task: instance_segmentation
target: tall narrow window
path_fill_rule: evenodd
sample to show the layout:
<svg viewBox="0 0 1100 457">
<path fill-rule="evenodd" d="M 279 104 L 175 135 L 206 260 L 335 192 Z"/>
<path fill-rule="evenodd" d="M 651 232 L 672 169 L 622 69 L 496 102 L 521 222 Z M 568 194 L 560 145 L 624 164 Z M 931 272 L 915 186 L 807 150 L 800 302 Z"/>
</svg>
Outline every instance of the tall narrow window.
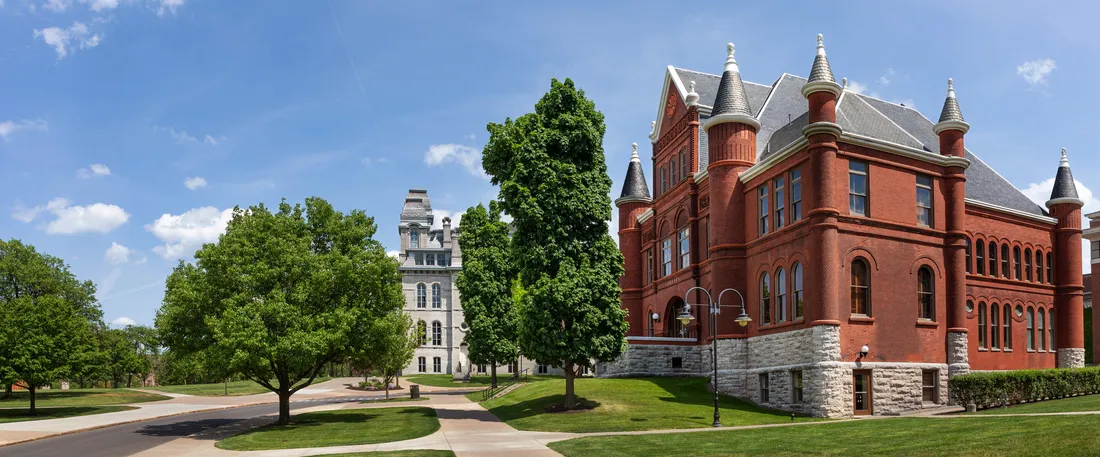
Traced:
<svg viewBox="0 0 1100 457">
<path fill-rule="evenodd" d="M 433 321 L 432 326 L 432 345 L 439 346 L 443 344 L 442 324 L 438 321 Z"/>
<path fill-rule="evenodd" d="M 774 184 L 775 194 L 775 228 L 777 229 L 782 228 L 785 224 L 785 210 L 784 187 L 784 181 L 782 177 L 775 179 Z"/>
<path fill-rule="evenodd" d="M 1090 259 L 1095 260 L 1100 259 L 1100 241 L 1090 241 Z"/>
<path fill-rule="evenodd" d="M 437 283 L 432 284 L 432 308 L 440 309 L 442 304 L 442 297 L 441 286 Z"/>
<path fill-rule="evenodd" d="M 1038 347 L 1040 351 L 1046 350 L 1045 325 L 1044 326 L 1045 316 L 1045 311 L 1043 308 L 1039 308 L 1038 311 L 1037 321 L 1036 325 L 1037 331 L 1036 331 L 1038 343 Z"/>
<path fill-rule="evenodd" d="M 1052 253 L 1047 251 L 1046 256 L 1046 268 L 1047 284 L 1054 284 L 1054 277 L 1053 268 Z"/>
<path fill-rule="evenodd" d="M 439 357 L 433 357 L 433 372 L 436 373 L 440 373 L 442 370 L 441 358 Z"/>
<path fill-rule="evenodd" d="M 426 357 L 418 357 L 418 372 L 422 373 L 427 372 Z"/>
<path fill-rule="evenodd" d="M 930 176 L 926 175 L 917 175 L 916 180 L 916 201 L 917 221 L 919 225 L 931 227 L 933 225 L 932 194 L 932 180 Z"/>
<path fill-rule="evenodd" d="M 931 269 L 926 266 L 922 266 L 918 271 L 918 307 L 919 319 L 934 320 L 935 308 L 933 275 Z"/>
<path fill-rule="evenodd" d="M 418 252 L 414 254 L 415 261 L 415 265 L 424 265 L 424 254 L 419 252 Z"/>
<path fill-rule="evenodd" d="M 1053 308 L 1049 311 L 1047 324 L 1048 330 L 1048 348 L 1051 352 L 1056 350 L 1055 339 L 1055 311 Z"/>
<path fill-rule="evenodd" d="M 709 215 L 705 220 L 705 233 L 706 241 L 705 258 L 710 259 L 709 250 L 711 246 L 711 241 L 710 222 Z"/>
<path fill-rule="evenodd" d="M 661 189 L 660 193 L 663 194 L 668 188 L 668 165 L 662 165 L 661 170 Z"/>
<path fill-rule="evenodd" d="M 654 268 L 653 251 L 648 249 L 646 252 L 647 264 L 647 274 L 646 272 L 647 284 L 654 282 L 653 281 L 653 274 Z"/>
<path fill-rule="evenodd" d="M 787 303 L 786 299 L 787 281 L 785 271 L 781 268 L 779 268 L 776 273 L 776 299 L 777 321 L 780 322 L 784 322 L 788 320 Z"/>
<path fill-rule="evenodd" d="M 800 370 L 791 371 L 792 400 L 792 403 L 801 403 L 804 401 L 803 388 L 803 372 Z"/>
<path fill-rule="evenodd" d="M 1001 271 L 1002 277 L 1007 278 L 1011 278 L 1009 251 L 1009 246 L 1006 244 L 1001 244 Z"/>
<path fill-rule="evenodd" d="M 1029 307 L 1027 310 L 1026 321 L 1027 345 L 1027 350 L 1031 351 L 1035 350 L 1034 320 L 1035 319 L 1034 312 L 1033 308 Z"/>
<path fill-rule="evenodd" d="M 803 290 L 802 267 L 800 263 L 795 263 L 792 269 L 793 291 L 793 296 L 794 318 L 798 319 L 803 317 Z"/>
<path fill-rule="evenodd" d="M 971 241 L 968 237 L 965 241 L 965 256 L 966 254 L 965 263 L 966 261 L 965 270 L 967 274 L 972 273 L 972 246 Z"/>
<path fill-rule="evenodd" d="M 938 372 L 934 370 L 922 370 L 922 402 L 927 403 L 938 403 L 938 396 L 936 393 L 938 389 Z"/>
<path fill-rule="evenodd" d="M 760 286 L 760 301 L 761 323 L 765 325 L 771 323 L 771 300 L 770 279 L 768 274 L 764 273 L 761 279 Z"/>
<path fill-rule="evenodd" d="M 431 253 L 427 253 L 426 256 L 426 265 L 433 266 L 435 265 L 435 261 L 436 257 L 435 254 Z"/>
<path fill-rule="evenodd" d="M 1033 281 L 1032 268 L 1032 252 L 1029 248 L 1024 251 L 1024 270 L 1026 281 L 1031 282 Z"/>
<path fill-rule="evenodd" d="M 759 207 L 759 220 L 758 233 L 762 236 L 768 233 L 769 229 L 769 208 L 768 187 L 766 184 L 761 186 L 758 191 Z"/>
<path fill-rule="evenodd" d="M 1003 305 L 1003 311 L 1002 315 L 1003 319 L 1003 349 L 1008 350 L 1012 350 L 1013 346 L 1012 335 L 1012 324 L 1013 318 L 1011 312 L 1011 305 L 1007 303 Z"/>
<path fill-rule="evenodd" d="M 1038 283 L 1044 283 L 1043 253 L 1041 251 L 1037 250 L 1035 254 L 1036 268 L 1035 274 Z"/>
<path fill-rule="evenodd" d="M 427 308 L 427 289 L 425 284 L 421 283 L 417 285 L 417 308 Z"/>
<path fill-rule="evenodd" d="M 994 242 L 989 242 L 989 275 L 995 277 L 1000 276 L 998 275 L 997 248 L 997 244 Z"/>
<path fill-rule="evenodd" d="M 687 180 L 691 175 L 691 165 L 688 159 L 688 152 L 686 148 L 680 152 L 681 174 L 681 180 Z"/>
<path fill-rule="evenodd" d="M 651 312 L 647 315 L 648 325 L 648 336 L 652 337 L 655 336 L 655 319 L 653 318 L 653 314 L 656 314 Z"/>
<path fill-rule="evenodd" d="M 802 197 L 801 176 L 800 169 L 795 169 L 790 172 L 790 221 L 793 223 L 802 219 Z"/>
<path fill-rule="evenodd" d="M 690 235 L 689 227 L 685 227 L 678 233 L 678 242 L 680 263 L 679 268 L 685 268 L 689 267 L 691 262 L 690 257 Z"/>
<path fill-rule="evenodd" d="M 980 302 L 978 309 L 978 347 L 983 349 L 987 347 L 987 330 L 986 313 L 987 311 L 985 302 Z"/>
<path fill-rule="evenodd" d="M 985 259 L 984 255 L 985 249 L 985 244 L 979 239 L 975 247 L 976 251 L 976 261 L 975 265 L 977 274 L 981 275 L 985 275 Z"/>
<path fill-rule="evenodd" d="M 410 232 L 410 248 L 419 248 L 419 231 L 416 229 L 412 229 Z"/>
<path fill-rule="evenodd" d="M 851 265 L 851 314 L 864 315 L 870 316 L 871 312 L 869 267 L 866 260 L 862 258 L 856 258 Z"/>
<path fill-rule="evenodd" d="M 768 373 L 759 373 L 760 399 L 761 403 L 769 403 L 770 391 L 769 380 Z"/>
<path fill-rule="evenodd" d="M 1013 247 L 1013 278 L 1011 279 L 1019 280 L 1023 279 L 1021 268 L 1021 251 L 1019 247 Z"/>
<path fill-rule="evenodd" d="M 675 187 L 678 182 L 678 175 L 677 160 L 675 156 L 670 160 L 670 171 L 671 175 L 669 188 Z"/>
<path fill-rule="evenodd" d="M 864 216 L 868 216 L 868 167 L 866 162 L 854 161 L 849 161 L 849 183 L 850 187 L 849 191 L 850 195 L 849 210 L 850 214 Z"/>
<path fill-rule="evenodd" d="M 1000 335 L 999 306 L 994 303 L 990 303 L 990 325 L 991 333 L 990 344 L 991 348 L 996 349 L 1000 348 Z"/>
<path fill-rule="evenodd" d="M 672 253 L 672 239 L 670 237 L 662 240 L 662 255 L 661 259 L 662 265 L 662 277 L 670 275 L 672 272 L 672 262 L 673 258 Z"/>
</svg>

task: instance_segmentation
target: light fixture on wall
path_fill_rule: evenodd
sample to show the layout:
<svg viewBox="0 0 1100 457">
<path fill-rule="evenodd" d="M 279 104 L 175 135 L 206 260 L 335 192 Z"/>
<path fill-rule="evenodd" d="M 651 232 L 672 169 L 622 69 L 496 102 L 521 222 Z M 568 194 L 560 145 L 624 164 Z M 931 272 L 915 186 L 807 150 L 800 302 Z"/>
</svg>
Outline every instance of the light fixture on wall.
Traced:
<svg viewBox="0 0 1100 457">
<path fill-rule="evenodd" d="M 660 315 L 658 313 L 654 312 L 655 313 L 652 313 L 651 317 L 654 322 L 658 322 L 659 320 Z"/>
<path fill-rule="evenodd" d="M 869 347 L 867 345 L 863 345 L 860 350 L 859 357 L 860 359 L 864 358 L 868 355 L 869 351 Z"/>
</svg>

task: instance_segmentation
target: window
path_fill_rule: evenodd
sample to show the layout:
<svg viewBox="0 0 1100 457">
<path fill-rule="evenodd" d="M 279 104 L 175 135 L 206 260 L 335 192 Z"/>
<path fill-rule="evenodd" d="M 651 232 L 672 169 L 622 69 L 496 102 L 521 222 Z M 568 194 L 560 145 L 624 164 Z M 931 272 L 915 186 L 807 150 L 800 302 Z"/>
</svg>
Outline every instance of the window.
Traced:
<svg viewBox="0 0 1100 457">
<path fill-rule="evenodd" d="M 922 370 L 922 401 L 925 403 L 938 403 L 938 395 L 936 395 L 938 388 L 938 372 L 935 370 Z"/>
<path fill-rule="evenodd" d="M 671 364 L 673 369 L 682 369 L 683 365 L 683 361 L 682 357 L 673 357 L 671 360 Z"/>
<path fill-rule="evenodd" d="M 792 403 L 803 403 L 803 374 L 801 370 L 796 370 L 791 372 L 792 400 L 791 398 Z"/>
<path fill-rule="evenodd" d="M 931 269 L 926 266 L 922 266 L 918 271 L 918 295 L 919 319 L 934 320 L 935 307 L 933 275 Z"/>
<path fill-rule="evenodd" d="M 1037 250 L 1035 254 L 1036 268 L 1036 279 L 1038 283 L 1044 283 L 1043 264 L 1043 254 L 1041 251 Z"/>
<path fill-rule="evenodd" d="M 479 372 L 477 373 L 486 373 L 486 365 L 482 364 L 483 365 L 478 365 L 477 371 Z"/>
<path fill-rule="evenodd" d="M 992 349 L 1000 349 L 1000 334 L 999 307 L 995 303 L 990 305 L 990 326 L 991 332 L 990 345 Z"/>
<path fill-rule="evenodd" d="M 972 273 L 972 246 L 971 241 L 968 237 L 965 241 L 965 270 L 967 274 Z"/>
<path fill-rule="evenodd" d="M 868 216 L 868 168 L 867 163 L 858 161 L 849 161 L 849 183 L 850 187 L 849 191 L 850 195 L 849 210 L 849 214 L 864 216 Z"/>
<path fill-rule="evenodd" d="M 1013 279 L 1020 280 L 1024 279 L 1021 273 L 1021 251 L 1019 247 L 1013 247 Z"/>
<path fill-rule="evenodd" d="M 418 371 L 422 373 L 427 372 L 426 359 L 426 357 L 418 357 Z"/>
<path fill-rule="evenodd" d="M 669 161 L 670 174 L 671 172 L 670 181 L 670 188 L 675 186 L 678 182 L 678 171 L 676 158 L 675 156 Z"/>
<path fill-rule="evenodd" d="M 1035 349 L 1034 321 L 1034 310 L 1030 306 L 1027 310 L 1026 324 L 1027 342 L 1027 351 L 1034 351 Z"/>
<path fill-rule="evenodd" d="M 424 257 L 423 253 L 415 253 L 415 265 L 424 265 Z"/>
<path fill-rule="evenodd" d="M 786 296 L 787 284 L 785 271 L 781 268 L 779 268 L 776 273 L 776 296 L 777 322 L 783 322 L 787 320 Z"/>
<path fill-rule="evenodd" d="M 802 219 L 802 199 L 801 176 L 800 169 L 795 169 L 790 172 L 790 221 L 795 222 Z"/>
<path fill-rule="evenodd" d="M 648 322 L 648 336 L 652 337 L 655 336 L 655 319 L 653 318 L 653 314 L 652 309 L 648 314 L 647 318 Z"/>
<path fill-rule="evenodd" d="M 1001 271 L 1002 277 L 1006 278 L 1010 278 L 1011 274 L 1010 270 L 1009 247 L 1006 243 L 1001 246 Z"/>
<path fill-rule="evenodd" d="M 653 259 L 653 254 L 652 250 L 647 250 L 646 253 L 647 262 L 646 279 L 646 283 L 648 284 L 653 282 L 653 270 L 654 266 Z"/>
<path fill-rule="evenodd" d="M 419 248 L 419 231 L 413 228 L 410 232 L 410 248 Z"/>
<path fill-rule="evenodd" d="M 442 253 L 444 254 L 439 254 L 439 265 L 442 266 L 450 266 L 451 264 L 450 254 L 448 253 Z"/>
<path fill-rule="evenodd" d="M 987 311 L 985 302 L 980 302 L 978 309 L 978 344 L 981 349 L 987 348 L 987 328 L 986 313 Z"/>
<path fill-rule="evenodd" d="M 436 373 L 440 373 L 442 370 L 441 362 L 441 358 L 439 357 L 433 357 L 433 372 Z"/>
<path fill-rule="evenodd" d="M 1090 241 L 1090 259 L 1095 260 L 1100 259 L 1100 241 Z"/>
<path fill-rule="evenodd" d="M 1032 252 L 1029 248 L 1024 251 L 1024 269 L 1026 277 L 1026 281 L 1031 282 L 1033 281 L 1032 266 Z"/>
<path fill-rule="evenodd" d="M 548 366 L 544 364 L 540 364 L 538 365 L 537 366 L 537 374 L 547 374 L 548 372 Z"/>
<path fill-rule="evenodd" d="M 423 320 L 419 320 L 417 325 L 417 329 L 420 339 L 420 343 L 422 346 L 427 344 L 427 328 L 426 324 Z"/>
<path fill-rule="evenodd" d="M 435 264 L 435 254 L 429 253 L 427 254 L 426 255 L 426 265 L 434 266 Z"/>
<path fill-rule="evenodd" d="M 768 189 L 767 185 L 763 185 L 758 189 L 759 203 L 759 225 L 758 227 L 759 235 L 763 236 L 769 232 L 769 212 Z"/>
<path fill-rule="evenodd" d="M 689 227 L 684 227 L 679 233 L 678 243 L 680 264 L 679 268 L 685 268 L 689 267 L 691 262 L 690 257 L 690 234 Z"/>
<path fill-rule="evenodd" d="M 784 179 L 781 177 L 774 180 L 775 196 L 775 228 L 778 229 L 782 228 L 785 224 L 785 216 L 784 211 L 785 207 L 784 190 Z"/>
<path fill-rule="evenodd" d="M 760 395 L 760 403 L 769 403 L 770 388 L 769 383 L 769 378 L 767 373 L 759 373 Z"/>
<path fill-rule="evenodd" d="M 997 258 L 997 246 L 995 242 L 989 242 L 989 275 L 994 277 L 998 277 L 997 269 L 998 265 Z"/>
<path fill-rule="evenodd" d="M 985 248 L 984 242 L 979 240 L 975 247 L 976 249 L 976 265 L 975 265 L 977 274 L 981 275 L 985 275 L 985 260 L 984 256 Z"/>
<path fill-rule="evenodd" d="M 711 234 L 709 229 L 710 227 L 709 221 L 710 223 L 709 215 L 705 220 L 705 233 L 706 241 L 705 258 L 710 259 L 709 250 L 711 246 Z"/>
<path fill-rule="evenodd" d="M 1048 314 L 1048 320 L 1047 324 L 1048 330 L 1048 346 L 1047 346 L 1050 351 L 1055 351 L 1056 349 L 1054 331 L 1055 333 L 1055 310 L 1051 309 Z"/>
<path fill-rule="evenodd" d="M 1012 350 L 1013 346 L 1012 337 L 1012 323 L 1013 319 L 1011 313 L 1011 306 L 1007 303 L 1003 305 L 1002 320 L 1003 318 L 1003 350 Z"/>
<path fill-rule="evenodd" d="M 442 324 L 438 321 L 433 321 L 432 326 L 432 344 L 436 346 L 441 346 L 443 343 Z"/>
<path fill-rule="evenodd" d="M 760 294 L 761 300 L 760 299 L 761 323 L 765 325 L 771 323 L 771 302 L 770 279 L 768 274 L 764 272 L 760 284 Z"/>
<path fill-rule="evenodd" d="M 670 275 L 672 272 L 672 242 L 671 237 L 663 240 L 662 243 L 662 256 L 661 260 L 662 264 L 662 277 Z"/>
<path fill-rule="evenodd" d="M 514 363 L 509 363 L 507 366 L 507 373 L 513 373 L 514 371 Z"/>
<path fill-rule="evenodd" d="M 681 174 L 681 180 L 687 180 L 690 176 L 691 172 L 691 168 L 690 163 L 688 159 L 688 152 L 686 148 L 680 152 Z"/>
<path fill-rule="evenodd" d="M 930 227 L 933 225 L 932 196 L 932 178 L 927 175 L 917 175 L 916 180 L 916 201 L 917 221 L 919 225 Z"/>
<path fill-rule="evenodd" d="M 441 308 L 442 297 L 441 288 L 440 284 L 436 283 L 432 285 L 432 308 L 439 309 Z"/>
<path fill-rule="evenodd" d="M 1042 351 L 1046 350 L 1046 342 L 1044 326 L 1045 316 L 1045 310 L 1039 307 L 1038 314 L 1036 324 L 1038 345 L 1038 349 Z"/>
<path fill-rule="evenodd" d="M 662 165 L 660 175 L 661 182 L 660 189 L 660 193 L 663 194 L 667 190 L 668 184 L 668 169 L 667 165 Z"/>
<path fill-rule="evenodd" d="M 794 318 L 798 319 L 803 317 L 803 292 L 802 267 L 800 263 L 795 263 L 792 269 L 793 289 Z"/>
<path fill-rule="evenodd" d="M 869 270 L 868 265 L 866 260 L 862 258 L 857 258 L 852 262 L 851 269 L 851 314 L 865 315 L 869 316 L 871 312 Z"/>
<path fill-rule="evenodd" d="M 1048 284 L 1053 284 L 1054 280 L 1054 276 L 1052 268 L 1053 267 L 1052 256 L 1052 252 L 1046 252 L 1046 275 Z"/>
<path fill-rule="evenodd" d="M 417 308 L 427 308 L 427 289 L 425 284 L 421 283 L 417 285 Z"/>
</svg>

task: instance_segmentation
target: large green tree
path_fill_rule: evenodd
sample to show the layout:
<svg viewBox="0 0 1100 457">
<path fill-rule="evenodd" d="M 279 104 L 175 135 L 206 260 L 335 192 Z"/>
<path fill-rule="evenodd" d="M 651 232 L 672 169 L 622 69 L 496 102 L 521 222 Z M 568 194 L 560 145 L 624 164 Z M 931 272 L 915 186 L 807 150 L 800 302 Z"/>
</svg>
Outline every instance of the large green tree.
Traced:
<svg viewBox="0 0 1100 457">
<path fill-rule="evenodd" d="M 518 304 L 520 348 L 525 355 L 541 363 L 562 366 L 566 376 L 565 408 L 575 407 L 574 378 L 594 360 L 607 361 L 616 358 L 626 349 L 627 314 L 620 306 L 620 289 L 617 282 L 623 271 L 623 258 L 607 229 L 611 216 L 610 186 L 602 145 L 605 128 L 603 116 L 569 78 L 563 82 L 553 79 L 549 92 L 536 104 L 534 112 L 500 124 L 488 124 L 490 139 L 483 153 L 483 167 L 494 183 L 500 186 L 500 198 L 505 211 L 514 218 L 515 231 L 512 238 L 512 256 L 518 269 L 524 291 Z"/>
<path fill-rule="evenodd" d="M 239 373 L 278 394 L 280 404 L 279 423 L 288 424 L 290 395 L 311 384 L 329 361 L 343 361 L 364 338 L 356 333 L 369 326 L 369 322 L 400 311 L 403 301 L 397 263 L 374 238 L 376 223 L 359 209 L 346 214 L 334 210 L 327 201 L 315 197 L 293 206 L 283 201 L 275 213 L 261 204 L 244 210 L 237 208 L 218 244 L 207 244 L 195 254 L 195 263 L 181 262 L 168 278 L 165 297 L 156 321 L 164 344 L 180 355 L 197 353 L 225 364 L 227 372 Z"/>
<path fill-rule="evenodd" d="M 471 363 L 475 365 L 487 364 L 491 366 L 492 386 L 497 387 L 497 365 L 514 362 L 517 357 L 516 317 L 513 308 L 512 286 L 516 271 L 510 257 L 509 225 L 501 220 L 501 212 L 497 201 L 491 201 L 488 210 L 482 204 L 469 208 L 460 221 L 461 235 L 459 241 L 463 257 L 462 268 L 456 283 L 461 296 L 465 319 L 469 327 L 465 340 L 468 346 L 468 355 Z"/>
<path fill-rule="evenodd" d="M 80 282 L 60 259 L 41 253 L 17 240 L 0 241 L 0 378 L 7 384 L 17 383 L 28 390 L 30 395 L 30 415 L 36 414 L 36 394 L 39 387 L 68 376 L 77 369 L 82 358 L 78 356 L 92 347 L 92 326 L 101 321 L 101 311 L 94 297 L 95 287 L 90 281 Z"/>
<path fill-rule="evenodd" d="M 377 373 L 382 379 L 388 400 L 391 382 L 397 381 L 399 373 L 412 361 L 416 349 L 420 347 L 423 329 L 415 325 L 411 317 L 399 312 L 371 322 L 369 327 L 360 334 L 366 337 L 361 345 L 357 345 L 350 358 L 351 365 L 367 376 Z"/>
</svg>

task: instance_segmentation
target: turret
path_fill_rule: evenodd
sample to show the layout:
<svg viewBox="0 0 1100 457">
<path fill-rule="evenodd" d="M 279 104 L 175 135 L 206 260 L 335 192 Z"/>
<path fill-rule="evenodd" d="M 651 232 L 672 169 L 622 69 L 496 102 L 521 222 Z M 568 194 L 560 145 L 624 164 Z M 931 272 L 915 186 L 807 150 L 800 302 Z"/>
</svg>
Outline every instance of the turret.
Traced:
<svg viewBox="0 0 1100 457">
<path fill-rule="evenodd" d="M 970 127 L 964 120 L 955 95 L 953 80 L 949 78 L 946 98 L 942 108 L 938 123 L 933 126 L 933 131 L 940 137 L 940 152 L 944 155 L 958 157 L 964 157 L 964 146 L 963 137 Z"/>
<path fill-rule="evenodd" d="M 949 273 L 946 277 L 946 302 L 948 330 L 946 344 L 950 377 L 969 372 L 967 331 L 965 302 L 966 298 L 966 245 L 967 241 L 965 207 L 965 169 L 962 163 L 953 163 L 945 167 L 942 185 L 946 208 L 944 225 L 947 235 L 944 246 L 945 267 Z M 964 136 L 970 127 L 964 120 L 955 95 L 953 80 L 949 78 L 946 96 L 938 123 L 933 126 L 933 131 L 939 136 L 940 152 L 944 156 L 961 158 L 965 156 Z"/>
<path fill-rule="evenodd" d="M 801 89 L 803 96 L 807 98 L 809 105 L 809 123 L 826 122 L 835 124 L 836 120 L 835 106 L 842 89 L 835 80 L 825 52 L 822 35 L 818 33 L 816 54 L 807 81 Z"/>
<path fill-rule="evenodd" d="M 632 153 L 620 197 L 614 201 L 618 209 L 619 228 L 618 232 L 620 249 L 624 256 L 624 272 L 620 279 L 621 294 L 621 306 L 628 311 L 628 317 L 631 331 L 639 335 L 645 327 L 641 298 L 642 288 L 645 283 L 643 275 L 648 274 L 643 264 L 641 230 L 636 218 L 650 207 L 652 203 L 639 155 L 637 146 L 635 142 L 632 146 Z"/>
<path fill-rule="evenodd" d="M 1065 149 L 1063 148 L 1050 199 L 1045 203 L 1051 215 L 1057 219 L 1055 234 L 1054 252 L 1055 274 L 1054 278 L 1057 346 L 1057 364 L 1058 368 L 1082 367 L 1084 362 L 1083 300 L 1081 212 L 1083 204 L 1078 195 Z"/>
</svg>

